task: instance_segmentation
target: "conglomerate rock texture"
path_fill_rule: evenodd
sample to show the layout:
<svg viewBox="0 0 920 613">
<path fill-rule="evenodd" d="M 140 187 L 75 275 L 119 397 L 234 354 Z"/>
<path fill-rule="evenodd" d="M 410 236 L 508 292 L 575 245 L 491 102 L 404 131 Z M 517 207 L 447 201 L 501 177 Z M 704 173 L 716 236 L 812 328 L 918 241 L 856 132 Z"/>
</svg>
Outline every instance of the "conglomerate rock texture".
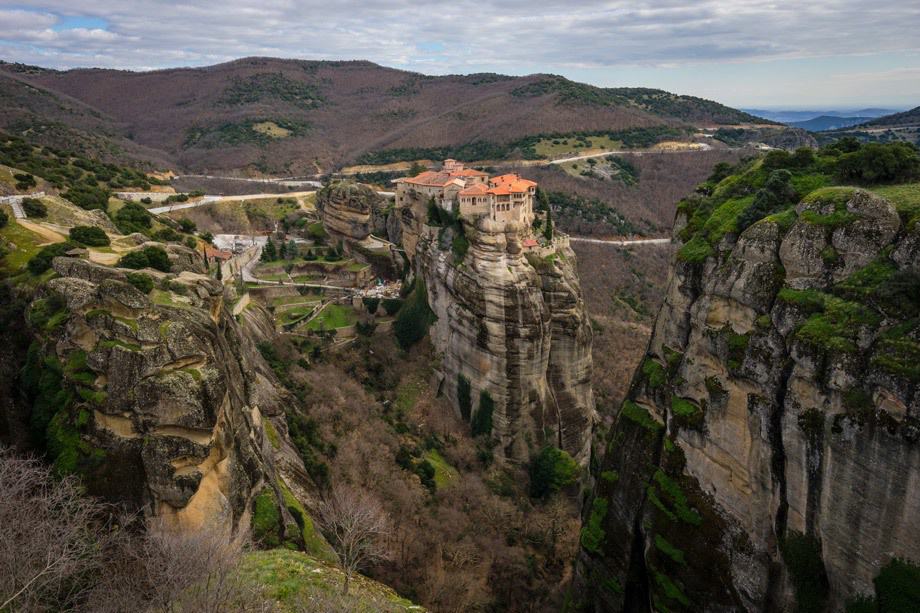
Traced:
<svg viewBox="0 0 920 613">
<path fill-rule="evenodd" d="M 249 525 L 253 497 L 266 488 L 275 492 L 280 515 L 288 520 L 272 448 L 263 428 L 266 420 L 280 417 L 276 429 L 284 435 L 284 405 L 291 401 L 289 393 L 279 386 L 256 348 L 258 325 L 249 331 L 230 314 L 220 283 L 205 275 L 185 271 L 176 275 L 142 271 L 157 282 L 157 289 L 146 295 L 127 282 L 126 272 L 73 258 L 55 258 L 52 264 L 57 276 L 40 289 L 28 312 L 34 338 L 24 373 L 26 396 L 35 398 L 30 417 L 34 431 L 45 436 L 59 469 L 80 474 L 89 492 L 161 517 L 189 530 L 216 521 L 232 528 Z M 297 541 L 300 530 L 293 529 L 290 540 Z"/>
<path fill-rule="evenodd" d="M 387 201 L 368 186 L 348 181 L 338 181 L 328 185 L 317 193 L 316 202 L 317 209 L 322 216 L 325 228 L 333 238 L 361 241 L 371 235 L 385 237 L 387 232 L 386 211 Z"/>
<path fill-rule="evenodd" d="M 826 572 L 828 607 L 839 611 L 847 599 L 872 592 L 872 580 L 892 557 L 920 560 L 920 325 L 916 310 L 920 297 L 911 294 L 920 273 L 920 226 L 902 223 L 890 202 L 863 190 L 839 188 L 818 191 L 784 214 L 767 218 L 736 234 L 727 234 L 713 254 L 701 261 L 683 261 L 678 252 L 647 354 L 611 434 L 585 519 L 576 583 L 586 611 L 696 610 L 700 611 L 793 610 L 803 565 L 784 549 L 790 542 L 813 544 L 816 564 Z M 688 222 L 679 214 L 675 234 Z"/>
<path fill-rule="evenodd" d="M 441 358 L 442 391 L 451 400 L 460 416 L 469 421 L 479 409 L 483 391 L 494 401 L 492 436 L 500 458 L 525 462 L 546 443 L 562 448 L 583 464 L 588 460 L 595 412 L 591 383 L 591 331 L 574 266 L 574 253 L 562 242 L 550 256 L 525 255 L 521 242 L 527 234 L 524 228 L 479 219 L 475 225 L 464 223 L 470 246 L 462 260 L 451 249 L 452 230 L 420 224 L 411 229 L 403 228 L 403 237 L 412 236 L 416 246 L 413 256 L 416 274 L 424 282 L 429 302 L 437 319 L 430 330 L 432 341 Z M 457 394 L 462 380 L 470 383 L 470 405 L 465 407 Z"/>
</svg>

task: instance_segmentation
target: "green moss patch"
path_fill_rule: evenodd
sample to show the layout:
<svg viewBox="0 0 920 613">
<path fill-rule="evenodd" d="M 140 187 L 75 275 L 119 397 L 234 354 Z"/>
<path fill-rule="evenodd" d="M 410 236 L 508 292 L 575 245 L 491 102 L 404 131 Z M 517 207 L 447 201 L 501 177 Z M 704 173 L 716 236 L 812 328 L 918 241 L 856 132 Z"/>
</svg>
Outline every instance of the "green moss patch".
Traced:
<svg viewBox="0 0 920 613">
<path fill-rule="evenodd" d="M 664 426 L 653 418 L 646 409 L 629 400 L 625 400 L 622 406 L 621 416 L 650 431 L 656 433 L 661 430 Z"/>
<path fill-rule="evenodd" d="M 583 548 L 588 551 L 597 554 L 601 553 L 603 544 L 606 534 L 602 526 L 608 510 L 608 503 L 606 499 L 597 496 L 593 501 L 591 511 L 587 522 L 580 534 L 580 542 Z"/>
</svg>

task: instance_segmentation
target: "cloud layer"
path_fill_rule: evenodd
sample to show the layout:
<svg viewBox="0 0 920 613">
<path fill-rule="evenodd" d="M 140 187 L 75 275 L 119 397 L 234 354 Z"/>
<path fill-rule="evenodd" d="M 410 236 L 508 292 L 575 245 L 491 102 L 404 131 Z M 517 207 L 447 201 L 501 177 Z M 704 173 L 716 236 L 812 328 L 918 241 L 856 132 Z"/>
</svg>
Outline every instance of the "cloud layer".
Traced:
<svg viewBox="0 0 920 613">
<path fill-rule="evenodd" d="M 187 0 L 182 4 L 157 0 L 114 2 L 107 0 L 28 0 L 10 8 L 0 8 L 0 55 L 5 59 L 61 68 L 91 66 L 139 69 L 210 64 L 252 54 L 313 59 L 369 59 L 378 63 L 436 74 L 489 70 L 512 73 L 614 69 L 620 67 L 656 68 L 717 63 L 857 56 L 868 53 L 915 54 L 920 48 L 920 4 L 890 0 L 817 0 L 807 3 L 766 3 L 761 0 L 641 1 L 452 0 L 421 3 L 404 0 L 281 0 L 208 2 Z"/>
</svg>

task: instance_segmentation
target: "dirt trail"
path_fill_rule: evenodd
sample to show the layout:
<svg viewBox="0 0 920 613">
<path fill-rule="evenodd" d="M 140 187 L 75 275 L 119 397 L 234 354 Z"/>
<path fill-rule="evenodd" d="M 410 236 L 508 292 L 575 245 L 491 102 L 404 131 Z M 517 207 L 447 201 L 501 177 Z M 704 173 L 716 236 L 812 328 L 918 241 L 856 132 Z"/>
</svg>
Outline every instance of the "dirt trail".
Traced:
<svg viewBox="0 0 920 613">
<path fill-rule="evenodd" d="M 42 244 L 58 243 L 66 240 L 65 236 L 43 225 L 22 219 L 16 221 L 25 228 L 39 235 L 47 240 L 47 243 Z"/>
</svg>

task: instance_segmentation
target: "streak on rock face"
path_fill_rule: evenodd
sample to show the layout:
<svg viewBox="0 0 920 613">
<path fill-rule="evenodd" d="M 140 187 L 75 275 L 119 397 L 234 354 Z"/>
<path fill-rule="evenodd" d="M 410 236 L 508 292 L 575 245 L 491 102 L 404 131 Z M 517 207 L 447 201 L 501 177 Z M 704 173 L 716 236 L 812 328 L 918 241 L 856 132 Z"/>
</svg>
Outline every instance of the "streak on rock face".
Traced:
<svg viewBox="0 0 920 613">
<path fill-rule="evenodd" d="M 904 273 L 918 268 L 916 229 L 904 228 L 889 202 L 860 189 L 843 198 L 806 200 L 797 207 L 797 219 L 785 232 L 778 222 L 765 220 L 723 240 L 716 255 L 694 265 L 676 260 L 644 364 L 637 371 L 626 403 L 609 437 L 606 454 L 597 474 L 594 498 L 606 501 L 601 547 L 585 538 L 576 571 L 576 593 L 586 594 L 585 606 L 594 611 L 644 610 L 657 599 L 671 608 L 708 610 L 794 609 L 793 592 L 779 549 L 786 532 L 792 529 L 819 538 L 830 587 L 830 605 L 836 609 L 856 594 L 872 592 L 872 580 L 893 556 L 920 560 L 920 384 L 881 363 L 885 332 L 905 322 L 896 316 L 879 317 L 877 324 L 856 320 L 836 331 L 834 319 L 813 322 L 814 336 L 798 334 L 815 311 L 779 296 L 782 287 L 830 293 L 835 285 L 881 258 Z M 846 335 L 849 345 L 822 346 L 820 334 Z M 920 330 L 909 327 L 903 334 L 915 343 Z M 593 526 L 586 511 L 586 529 Z"/>
<path fill-rule="evenodd" d="M 560 247 L 555 258 L 526 257 L 521 247 L 522 227 L 498 225 L 483 218 L 475 226 L 465 225 L 470 248 L 462 262 L 456 262 L 448 238 L 439 239 L 439 229 L 420 224 L 410 232 L 403 228 L 403 237 L 417 234 L 417 247 L 413 256 L 417 273 L 425 281 L 430 306 L 438 318 L 430 332 L 435 348 L 440 352 L 444 391 L 460 413 L 456 392 L 460 375 L 472 382 L 472 415 L 477 411 L 481 392 L 487 392 L 495 402 L 492 435 L 501 458 L 524 463 L 546 443 L 563 448 L 584 465 L 590 456 L 590 437 L 595 414 L 591 383 L 591 331 L 575 271 L 574 254 L 567 246 Z"/>
<path fill-rule="evenodd" d="M 279 416 L 291 398 L 277 383 L 255 347 L 255 340 L 224 307 L 223 286 L 207 276 L 188 271 L 169 276 L 169 300 L 156 303 L 126 282 L 124 272 L 80 260 L 57 257 L 52 264 L 59 277 L 48 282 L 43 295 L 58 294 L 67 308 L 68 318 L 44 343 L 44 350 L 65 365 L 78 364 L 79 372 L 74 374 L 65 366 L 65 377 L 76 377 L 86 394 L 77 400 L 77 408 L 87 411 L 88 421 L 80 431 L 81 441 L 99 461 L 88 462 L 81 473 L 90 492 L 160 516 L 182 527 L 193 529 L 209 521 L 235 527 L 248 520 L 252 497 L 263 487 L 279 481 L 270 447 L 266 442 L 261 423 L 263 416 Z M 163 273 L 144 271 L 152 277 L 167 278 Z"/>
</svg>

